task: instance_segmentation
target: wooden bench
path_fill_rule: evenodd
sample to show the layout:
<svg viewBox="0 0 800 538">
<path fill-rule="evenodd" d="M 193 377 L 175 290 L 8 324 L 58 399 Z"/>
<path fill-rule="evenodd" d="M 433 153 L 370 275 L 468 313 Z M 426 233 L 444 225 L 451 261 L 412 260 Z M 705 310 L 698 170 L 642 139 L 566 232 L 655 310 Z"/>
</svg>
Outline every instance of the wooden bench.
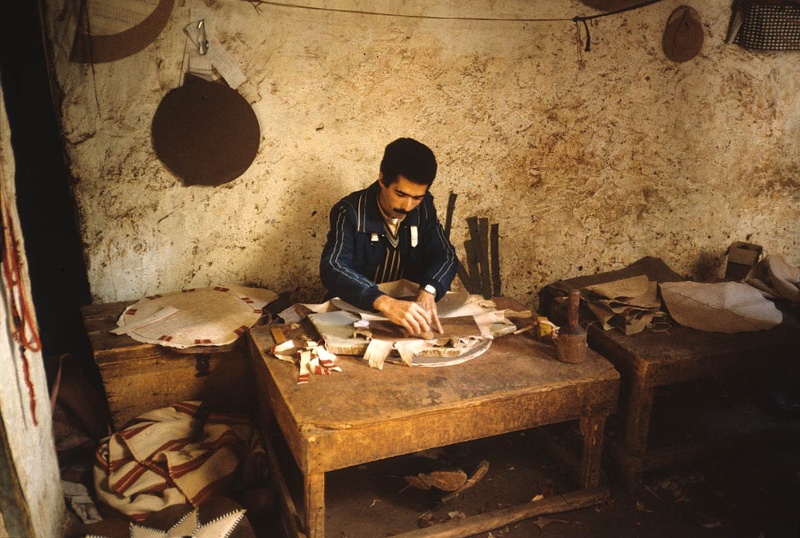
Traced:
<svg viewBox="0 0 800 538">
<path fill-rule="evenodd" d="M 675 324 L 667 331 L 646 331 L 628 336 L 616 329 L 605 331 L 596 322 L 588 326 L 588 340 L 590 347 L 612 362 L 621 373 L 621 435 L 612 439 L 609 447 L 613 457 L 621 468 L 627 488 L 632 493 L 641 487 L 644 472 L 685 463 L 731 450 L 739 452 L 756 448 L 769 448 L 779 441 L 787 441 L 787 434 L 800 433 L 800 422 L 767 415 L 764 420 L 741 420 L 738 428 L 713 427 L 716 423 L 721 426 L 722 412 L 731 411 L 711 384 L 739 376 L 767 372 L 793 365 L 800 366 L 800 319 L 788 314 L 782 324 L 770 330 L 729 334 L 701 331 Z M 659 259 L 647 257 L 621 270 L 556 282 L 542 290 L 540 311 L 559 323 L 564 314 L 563 309 L 555 306 L 554 297 L 568 290 L 644 274 L 659 282 L 684 280 Z M 700 397 L 684 416 L 677 413 L 682 406 L 680 390 L 701 382 L 707 383 L 694 390 Z M 684 425 L 654 444 L 652 422 L 666 416 L 659 424 Z M 587 308 L 582 314 L 582 320 L 594 319 Z M 750 402 L 743 402 L 749 411 L 758 408 Z M 689 432 L 688 427 L 694 423 L 700 425 Z"/>
<path fill-rule="evenodd" d="M 343 371 L 326 376 L 313 376 L 308 384 L 297 385 L 297 365 L 271 357 L 270 350 L 275 344 L 269 326 L 254 327 L 249 334 L 259 399 L 259 418 L 269 440 L 278 429 L 302 475 L 302 501 L 293 498 L 273 453 L 273 467 L 282 499 L 287 527 L 292 535 L 314 538 L 325 537 L 325 476 L 327 472 L 436 447 L 573 420 L 579 422 L 582 439 L 578 491 L 541 504 L 542 511 L 550 502 L 554 511 L 574 509 L 607 500 L 608 490 L 600 485 L 600 466 L 605 419 L 615 409 L 620 376 L 610 363 L 592 351 L 581 365 L 558 362 L 553 348 L 523 334 L 496 339 L 485 354 L 459 365 L 431 368 L 387 364 L 383 370 L 371 369 L 361 357 L 338 357 Z M 453 533 L 446 536 L 468 536 L 503 525 L 486 514 L 453 524 L 464 526 L 461 533 Z M 521 518 L 539 513 L 524 505 L 513 514 Z M 408 536 L 425 536 L 427 531 L 417 529 Z"/>
<path fill-rule="evenodd" d="M 131 419 L 145 412 L 185 400 L 203 400 L 215 411 L 251 414 L 255 406 L 255 386 L 248 356 L 246 338 L 240 338 L 233 344 L 226 346 L 200 346 L 181 350 L 139 342 L 126 335 L 116 335 L 109 332 L 116 327 L 117 319 L 132 301 L 82 306 L 83 320 L 105 391 L 114 429 L 120 429 Z"/>
</svg>

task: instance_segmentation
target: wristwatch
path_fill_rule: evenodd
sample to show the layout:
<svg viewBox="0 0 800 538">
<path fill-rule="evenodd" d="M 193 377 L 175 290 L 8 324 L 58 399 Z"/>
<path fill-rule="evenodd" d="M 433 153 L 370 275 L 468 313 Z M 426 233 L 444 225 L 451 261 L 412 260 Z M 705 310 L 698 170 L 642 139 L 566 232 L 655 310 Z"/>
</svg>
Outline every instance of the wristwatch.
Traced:
<svg viewBox="0 0 800 538">
<path fill-rule="evenodd" d="M 434 296 L 436 296 L 436 288 L 431 285 L 432 284 L 428 284 L 423 287 L 423 290 L 429 293 Z"/>
</svg>

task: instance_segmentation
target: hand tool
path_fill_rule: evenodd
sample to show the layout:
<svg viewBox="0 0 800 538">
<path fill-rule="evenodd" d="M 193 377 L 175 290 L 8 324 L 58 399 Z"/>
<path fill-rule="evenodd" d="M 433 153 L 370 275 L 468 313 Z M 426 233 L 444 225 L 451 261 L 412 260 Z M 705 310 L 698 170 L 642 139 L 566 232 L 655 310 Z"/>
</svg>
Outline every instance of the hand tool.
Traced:
<svg viewBox="0 0 800 538">
<path fill-rule="evenodd" d="M 579 315 L 580 293 L 580 289 L 571 289 L 569 293 L 567 307 L 567 324 L 559 329 L 556 343 L 557 355 L 562 362 L 571 363 L 580 363 L 585 359 L 587 346 L 586 333 L 585 329 L 579 324 Z"/>
</svg>

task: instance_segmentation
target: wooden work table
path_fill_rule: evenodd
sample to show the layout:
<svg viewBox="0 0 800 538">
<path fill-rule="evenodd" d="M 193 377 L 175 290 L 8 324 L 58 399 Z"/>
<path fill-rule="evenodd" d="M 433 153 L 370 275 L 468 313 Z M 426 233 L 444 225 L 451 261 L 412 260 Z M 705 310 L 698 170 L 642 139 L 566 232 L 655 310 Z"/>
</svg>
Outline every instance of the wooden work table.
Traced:
<svg viewBox="0 0 800 538">
<path fill-rule="evenodd" d="M 463 364 L 435 368 L 413 367 L 387 363 L 382 370 L 370 368 L 361 357 L 338 357 L 343 371 L 326 376 L 313 376 L 308 384 L 297 385 L 297 365 L 274 358 L 269 352 L 274 343 L 270 327 L 264 326 L 250 330 L 251 354 L 259 392 L 259 414 L 265 427 L 276 423 L 303 476 L 303 500 L 295 514 L 287 513 L 287 526 L 295 535 L 322 538 L 325 534 L 325 472 L 423 450 L 555 423 L 579 420 L 583 441 L 579 475 L 581 489 L 597 488 L 600 484 L 600 462 L 605 419 L 615 408 L 620 376 L 610 363 L 592 351 L 581 365 L 558 362 L 553 348 L 524 334 L 496 339 L 486 353 Z M 285 499 L 285 509 L 292 513 L 295 505 L 293 499 Z"/>
<path fill-rule="evenodd" d="M 648 330 L 628 336 L 616 329 L 604 331 L 596 322 L 588 327 L 588 345 L 615 365 L 622 377 L 620 408 L 622 431 L 610 444 L 612 455 L 621 468 L 628 490 L 632 492 L 640 489 L 644 472 L 721 454 L 725 450 L 740 452 L 752 448 L 767 448 L 779 441 L 786 441 L 787 434 L 800 432 L 800 422 L 769 416 L 759 421 L 750 419 L 759 406 L 739 401 L 725 402 L 713 390 L 712 383 L 743 376 L 749 377 L 800 363 L 800 319 L 788 312 L 782 324 L 769 330 L 728 334 L 702 331 L 675 324 L 665 331 Z M 571 288 L 578 288 L 643 274 L 659 282 L 684 280 L 658 259 L 647 257 L 621 270 L 556 282 L 542 291 L 543 312 L 559 323 L 564 311 L 558 307 L 547 308 L 554 296 Z M 664 424 L 671 423 L 678 430 L 672 439 L 660 439 L 658 444 L 652 442 L 654 433 L 651 421 L 665 416 Z M 704 382 L 695 391 L 701 397 L 683 413 L 678 412 L 686 407 L 684 387 Z M 747 412 L 732 420 L 723 413 L 748 405 Z M 724 421 L 740 423 L 724 431 L 719 426 Z M 583 319 L 593 319 L 587 310 Z M 656 399 L 657 391 L 664 398 Z"/>
<path fill-rule="evenodd" d="M 759 373 L 797 362 L 800 345 L 800 324 L 795 321 L 767 331 L 731 334 L 711 333 L 678 326 L 668 332 L 648 332 L 627 336 L 617 330 L 603 331 L 598 327 L 589 328 L 589 340 L 591 347 L 610 359 L 621 372 L 624 382 L 624 401 L 620 406 L 624 413 L 623 437 L 610 444 L 611 452 L 623 471 L 627 489 L 634 493 L 641 485 L 644 472 L 721 454 L 725 450 L 743 451 L 752 448 L 768 448 L 778 441 L 787 442 L 787 434 L 800 432 L 800 423 L 773 417 L 762 421 L 748 420 L 737 428 L 722 435 L 712 432 L 715 420 L 710 414 L 702 419 L 708 424 L 707 430 L 672 442 L 655 444 L 650 442 L 657 390 L 661 387 L 675 386 L 703 380 L 721 380 L 729 376 Z M 672 421 L 697 422 L 703 407 L 724 407 L 722 400 L 710 401 L 718 396 L 709 389 L 707 397 L 684 418 L 674 412 L 682 403 L 674 398 Z M 664 395 L 661 412 L 670 413 L 669 394 Z M 740 407 L 745 404 L 733 402 Z"/>
</svg>

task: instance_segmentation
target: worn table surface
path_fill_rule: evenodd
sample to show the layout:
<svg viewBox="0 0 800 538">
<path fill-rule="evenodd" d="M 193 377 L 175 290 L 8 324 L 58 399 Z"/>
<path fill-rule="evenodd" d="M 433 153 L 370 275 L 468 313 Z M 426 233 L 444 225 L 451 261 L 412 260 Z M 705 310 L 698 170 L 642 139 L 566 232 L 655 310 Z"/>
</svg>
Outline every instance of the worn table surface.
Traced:
<svg viewBox="0 0 800 538">
<path fill-rule="evenodd" d="M 550 393 L 567 387 L 613 382 L 619 377 L 612 365 L 595 353 L 589 353 L 586 361 L 576 365 L 563 363 L 557 360 L 553 347 L 521 335 L 504 337 L 494 341 L 486 353 L 461 365 L 432 368 L 412 367 L 388 362 L 382 370 L 373 369 L 360 357 L 339 357 L 338 363 L 344 371 L 325 376 L 312 376 L 308 385 L 297 385 L 297 365 L 269 357 L 269 348 L 274 344 L 268 327 L 254 327 L 250 335 L 264 358 L 263 363 L 292 416 L 301 429 L 346 429 L 381 421 L 391 421 L 428 413 L 479 405 L 485 402 L 500 400 L 512 402 L 526 395 Z M 591 404 L 608 403 L 609 397 L 600 393 Z"/>
<path fill-rule="evenodd" d="M 618 330 L 604 331 L 596 326 L 589 328 L 589 342 L 592 348 L 602 353 L 624 371 L 635 373 L 646 385 L 657 386 L 699 379 L 705 379 L 730 373 L 771 368 L 792 358 L 800 358 L 800 320 L 795 316 L 787 316 L 782 324 L 770 330 L 729 334 L 706 332 L 676 325 L 664 332 L 647 331 L 634 335 L 625 335 Z"/>
</svg>

